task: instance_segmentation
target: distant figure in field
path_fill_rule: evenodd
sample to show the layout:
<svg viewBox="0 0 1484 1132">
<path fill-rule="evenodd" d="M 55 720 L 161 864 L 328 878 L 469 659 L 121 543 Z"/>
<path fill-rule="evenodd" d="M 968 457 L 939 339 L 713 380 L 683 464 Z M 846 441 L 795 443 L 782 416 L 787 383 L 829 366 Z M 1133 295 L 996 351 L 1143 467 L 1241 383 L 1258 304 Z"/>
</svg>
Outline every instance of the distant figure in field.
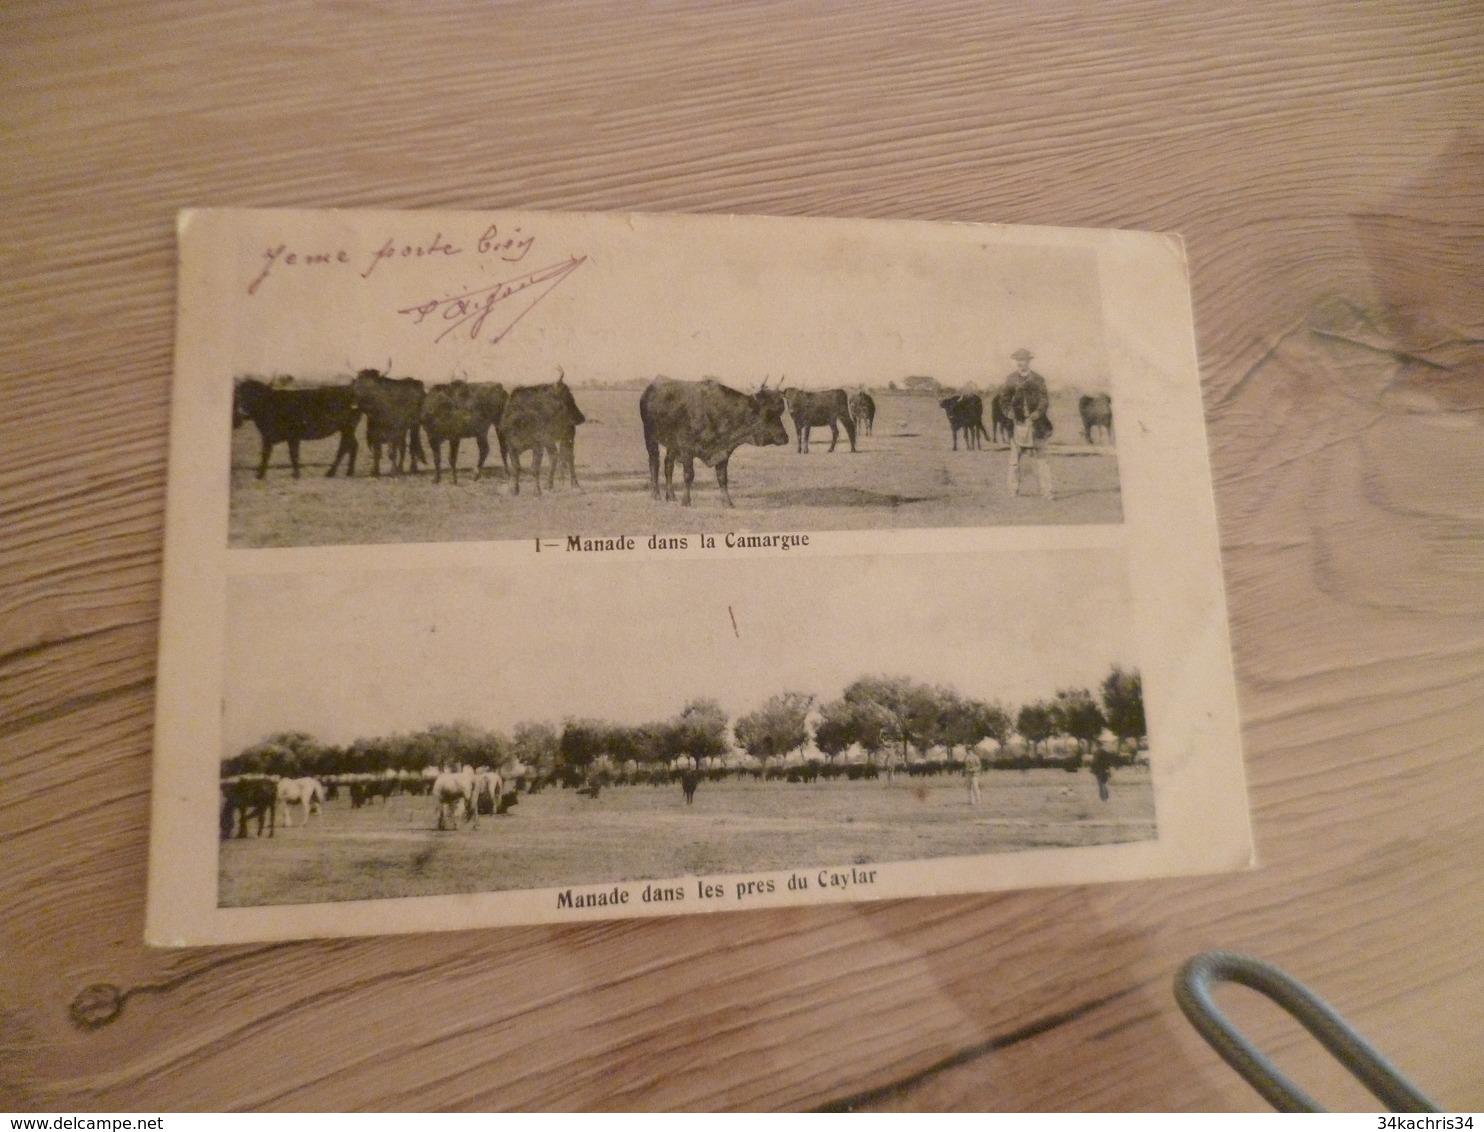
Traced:
<svg viewBox="0 0 1484 1132">
<path fill-rule="evenodd" d="M 899 765 L 898 755 L 892 750 L 887 753 L 884 764 L 886 782 L 889 786 L 893 780 L 894 774 Z"/>
<path fill-rule="evenodd" d="M 970 750 L 965 761 L 964 773 L 967 779 L 968 793 L 968 801 L 971 806 L 977 806 L 981 801 L 980 780 L 981 763 L 977 754 Z"/>
<path fill-rule="evenodd" d="M 1100 799 L 1106 802 L 1110 797 L 1108 785 L 1111 776 L 1112 762 L 1112 755 L 1099 745 L 1092 758 L 1091 769 L 1098 785 Z"/>
<path fill-rule="evenodd" d="M 1030 369 L 1031 353 L 1022 347 L 1012 355 L 1017 365 L 1016 371 L 1007 376 L 1003 392 L 1007 395 L 1007 410 L 1012 422 L 1011 448 L 1008 475 L 1008 490 L 1012 497 L 1019 496 L 1022 460 L 1027 457 L 1033 461 L 1043 496 L 1049 500 L 1055 499 L 1046 447 L 1053 430 L 1049 417 L 1049 394 L 1044 378 Z"/>
<path fill-rule="evenodd" d="M 692 767 L 684 770 L 681 776 L 681 783 L 684 797 L 687 805 L 693 804 L 695 793 L 701 778 L 700 769 Z"/>
</svg>

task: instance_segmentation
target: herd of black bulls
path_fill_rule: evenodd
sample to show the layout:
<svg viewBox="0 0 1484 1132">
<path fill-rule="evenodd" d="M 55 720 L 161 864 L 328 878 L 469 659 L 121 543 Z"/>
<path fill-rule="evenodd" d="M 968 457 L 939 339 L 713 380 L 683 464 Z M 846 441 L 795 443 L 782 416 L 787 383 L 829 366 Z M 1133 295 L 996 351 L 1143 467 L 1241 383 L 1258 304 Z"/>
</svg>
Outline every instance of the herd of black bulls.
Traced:
<svg viewBox="0 0 1484 1132">
<path fill-rule="evenodd" d="M 480 452 L 475 477 L 482 475 L 493 429 L 515 494 L 519 494 L 523 453 L 530 451 L 537 495 L 543 458 L 550 457 L 549 488 L 562 467 L 576 486 L 574 447 L 577 426 L 586 421 L 562 375 L 553 383 L 506 390 L 501 384 L 457 381 L 428 388 L 414 378 L 393 379 L 380 370 L 362 369 L 348 385 L 298 388 L 274 386 L 254 378 L 239 379 L 234 388 L 233 427 L 252 420 L 263 441 L 256 478 L 264 479 L 274 446 L 287 442 L 294 476 L 300 476 L 300 442 L 340 436 L 339 447 L 326 475 L 334 477 L 344 459 L 347 475 L 353 475 L 358 446 L 356 431 L 363 416 L 372 456 L 371 476 L 379 476 L 384 448 L 394 471 L 428 462 L 421 438 L 427 436 L 437 483 L 442 479 L 442 446 L 447 442 L 449 470 L 456 483 L 459 441 L 473 438 Z M 781 418 L 787 406 L 783 391 L 761 387 L 756 394 L 744 394 L 711 380 L 687 382 L 658 378 L 642 394 L 639 405 L 655 498 L 659 498 L 660 448 L 665 450 L 666 499 L 674 499 L 673 470 L 679 460 L 685 475 L 684 503 L 689 505 L 696 457 L 715 468 L 725 504 L 732 506 L 727 489 L 727 461 L 740 444 L 786 445 L 789 439 Z M 853 449 L 855 427 L 847 420 Z"/>
<path fill-rule="evenodd" d="M 450 474 L 457 483 L 459 441 L 473 438 L 479 451 L 476 477 L 482 475 L 489 452 L 489 432 L 495 430 L 503 465 L 512 473 L 515 493 L 519 492 L 522 454 L 530 451 L 537 495 L 543 455 L 551 458 L 548 487 L 563 465 L 575 485 L 574 445 L 576 429 L 585 419 L 561 375 L 556 382 L 507 390 L 500 384 L 457 381 L 428 388 L 414 378 L 395 379 L 376 369 L 362 369 L 348 385 L 321 387 L 278 387 L 254 378 L 239 379 L 234 388 L 233 427 L 251 419 L 258 429 L 262 443 L 257 478 L 264 479 L 273 448 L 286 441 L 295 478 L 300 474 L 300 442 L 340 436 L 339 448 L 326 475 L 334 476 L 344 458 L 347 476 L 353 475 L 358 448 L 356 429 L 362 417 L 366 419 L 366 437 L 372 451 L 372 476 L 379 476 L 384 448 L 394 471 L 428 462 L 421 438 L 424 432 L 432 449 L 436 483 L 442 480 L 442 446 L 447 443 Z"/>
<path fill-rule="evenodd" d="M 548 489 L 562 467 L 574 487 L 576 427 L 586 420 L 560 372 L 556 382 L 506 390 L 502 384 L 459 381 L 428 387 L 414 378 L 393 378 L 383 371 L 364 369 L 346 386 L 286 387 L 252 378 L 239 379 L 234 387 L 233 428 L 251 419 L 261 435 L 261 455 L 256 476 L 264 479 L 274 446 L 287 442 L 294 478 L 300 475 L 300 442 L 339 436 L 339 446 L 327 474 L 333 477 L 345 459 L 347 476 L 353 475 L 358 449 L 356 429 L 364 416 L 372 461 L 371 476 L 380 476 L 383 449 L 396 473 L 428 462 L 421 436 L 427 436 L 437 483 L 442 480 L 445 443 L 450 474 L 457 483 L 459 441 L 472 438 L 479 452 L 475 478 L 481 477 L 490 451 L 489 432 L 494 430 L 503 464 L 519 494 L 523 453 L 530 452 L 535 491 L 539 496 L 542 459 L 549 458 Z M 783 446 L 790 442 L 782 420 L 786 411 L 793 420 L 799 453 L 808 453 L 811 429 L 829 427 L 833 452 L 842 427 L 854 452 L 857 435 L 873 432 L 876 402 L 863 390 L 849 397 L 843 389 L 811 391 L 762 387 L 748 395 L 711 380 L 681 381 L 659 377 L 648 386 L 639 402 L 653 497 L 660 500 L 661 448 L 664 452 L 664 500 L 675 500 L 674 467 L 679 461 L 685 478 L 681 503 L 690 506 L 695 458 L 714 468 L 725 506 L 733 506 L 728 489 L 728 461 L 740 445 Z M 1009 435 L 1015 424 L 999 393 L 991 397 L 992 436 L 983 427 L 983 401 L 976 393 L 941 400 L 949 421 L 955 451 L 961 432 L 968 448 Z M 1096 426 L 1111 434 L 1112 412 L 1108 395 L 1083 396 L 1079 406 L 1088 443 Z"/>
</svg>

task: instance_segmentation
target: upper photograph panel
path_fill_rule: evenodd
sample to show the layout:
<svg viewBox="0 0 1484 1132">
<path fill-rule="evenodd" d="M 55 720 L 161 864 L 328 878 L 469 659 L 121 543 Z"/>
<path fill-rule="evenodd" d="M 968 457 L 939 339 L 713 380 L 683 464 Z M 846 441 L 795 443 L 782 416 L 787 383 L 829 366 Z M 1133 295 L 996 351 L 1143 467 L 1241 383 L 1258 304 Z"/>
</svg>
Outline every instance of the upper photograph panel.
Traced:
<svg viewBox="0 0 1484 1132">
<path fill-rule="evenodd" d="M 214 212 L 186 214 L 181 223 L 183 309 L 197 302 L 214 339 L 203 354 L 230 475 L 228 546 L 249 548 L 710 532 L 968 528 L 1122 523 L 1115 378 L 1110 364 L 1098 248 L 1091 233 L 905 222 L 515 213 Z"/>
</svg>

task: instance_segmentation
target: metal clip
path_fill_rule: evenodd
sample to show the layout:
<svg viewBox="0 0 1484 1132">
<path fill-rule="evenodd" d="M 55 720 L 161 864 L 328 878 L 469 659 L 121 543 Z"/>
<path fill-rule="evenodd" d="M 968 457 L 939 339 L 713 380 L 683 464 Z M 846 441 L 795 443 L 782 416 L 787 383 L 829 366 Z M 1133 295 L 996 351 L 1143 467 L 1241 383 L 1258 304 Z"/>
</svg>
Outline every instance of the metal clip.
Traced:
<svg viewBox="0 0 1484 1132">
<path fill-rule="evenodd" d="M 1184 965 L 1174 980 L 1175 999 L 1188 1020 L 1214 1050 L 1279 1112 L 1327 1111 L 1294 1083 L 1240 1033 L 1212 999 L 1212 983 L 1233 982 L 1257 991 L 1282 1007 L 1379 1100 L 1393 1112 L 1435 1112 L 1440 1111 L 1326 1003 L 1296 979 L 1262 960 L 1234 953 L 1216 951 L 1199 954 Z"/>
</svg>

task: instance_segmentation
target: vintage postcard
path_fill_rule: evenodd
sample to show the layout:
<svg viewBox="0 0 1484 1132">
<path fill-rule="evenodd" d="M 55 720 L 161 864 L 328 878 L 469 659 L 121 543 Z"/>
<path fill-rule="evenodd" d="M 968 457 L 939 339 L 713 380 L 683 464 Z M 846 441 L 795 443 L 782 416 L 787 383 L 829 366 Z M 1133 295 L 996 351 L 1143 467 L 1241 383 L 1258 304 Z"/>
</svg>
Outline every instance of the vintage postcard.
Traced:
<svg viewBox="0 0 1484 1132">
<path fill-rule="evenodd" d="M 1184 251 L 1176 236 L 923 222 L 607 214 L 200 210 L 182 214 L 147 939 L 164 946 L 707 912 L 1208 872 L 1249 867 L 1253 856 Z"/>
</svg>

